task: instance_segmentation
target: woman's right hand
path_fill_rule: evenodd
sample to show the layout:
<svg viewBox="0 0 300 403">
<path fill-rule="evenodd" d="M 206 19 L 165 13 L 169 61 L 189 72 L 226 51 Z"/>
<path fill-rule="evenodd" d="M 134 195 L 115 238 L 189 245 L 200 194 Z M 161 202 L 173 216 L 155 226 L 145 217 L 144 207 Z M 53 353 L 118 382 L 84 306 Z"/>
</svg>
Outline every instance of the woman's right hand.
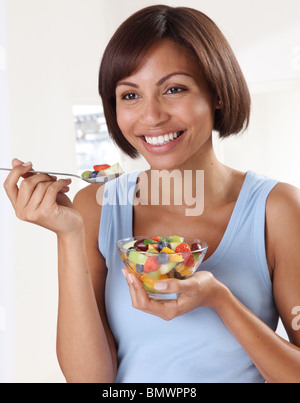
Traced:
<svg viewBox="0 0 300 403">
<path fill-rule="evenodd" d="M 22 220 L 33 223 L 48 229 L 59 235 L 76 232 L 83 228 L 83 222 L 81 216 L 74 207 L 72 203 L 65 193 L 69 190 L 68 186 L 71 182 L 70 178 L 57 180 L 57 178 L 44 174 L 35 174 L 27 173 L 33 168 L 31 163 L 23 164 L 20 160 L 14 159 L 12 163 L 13 169 L 9 174 L 4 184 L 5 190 L 14 208 L 17 217 Z M 24 178 L 18 188 L 18 182 L 21 177 Z"/>
</svg>

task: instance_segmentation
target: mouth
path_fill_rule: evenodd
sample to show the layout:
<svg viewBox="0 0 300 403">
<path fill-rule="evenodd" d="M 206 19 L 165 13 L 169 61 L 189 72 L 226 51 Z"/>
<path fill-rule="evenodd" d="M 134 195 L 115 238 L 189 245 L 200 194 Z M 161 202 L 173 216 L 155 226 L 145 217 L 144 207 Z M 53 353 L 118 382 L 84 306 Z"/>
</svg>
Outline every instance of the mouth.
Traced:
<svg viewBox="0 0 300 403">
<path fill-rule="evenodd" d="M 177 132 L 171 132 L 167 134 L 156 136 L 142 136 L 142 139 L 148 144 L 152 146 L 162 146 L 173 142 L 179 138 L 184 132 L 185 131 L 179 131 Z"/>
</svg>

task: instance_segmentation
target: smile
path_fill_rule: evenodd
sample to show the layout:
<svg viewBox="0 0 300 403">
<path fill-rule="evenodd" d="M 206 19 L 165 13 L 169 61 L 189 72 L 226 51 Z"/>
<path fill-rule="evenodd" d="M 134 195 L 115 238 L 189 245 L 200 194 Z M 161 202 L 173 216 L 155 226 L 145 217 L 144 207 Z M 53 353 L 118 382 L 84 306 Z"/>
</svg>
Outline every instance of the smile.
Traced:
<svg viewBox="0 0 300 403">
<path fill-rule="evenodd" d="M 183 131 L 178 131 L 180 132 L 172 132 L 168 134 L 157 136 L 156 137 L 144 136 L 145 141 L 149 144 L 152 145 L 157 146 L 161 146 L 169 143 L 175 140 L 183 134 Z"/>
</svg>

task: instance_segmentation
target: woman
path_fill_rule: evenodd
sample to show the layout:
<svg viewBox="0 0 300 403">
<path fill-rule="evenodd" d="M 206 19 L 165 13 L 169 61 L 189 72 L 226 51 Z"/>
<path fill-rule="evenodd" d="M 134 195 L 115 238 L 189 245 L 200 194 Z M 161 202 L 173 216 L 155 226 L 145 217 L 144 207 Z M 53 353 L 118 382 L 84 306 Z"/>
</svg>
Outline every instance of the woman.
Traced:
<svg viewBox="0 0 300 403">
<path fill-rule="evenodd" d="M 137 171 L 105 184 L 105 190 L 119 201 L 125 188 L 139 182 L 140 188 L 152 192 L 150 176 L 159 170 L 166 172 L 204 171 L 204 212 L 200 215 L 186 216 L 186 204 L 153 205 L 147 200 L 136 204 L 137 196 L 127 203 L 104 203 L 98 185 L 91 185 L 79 192 L 72 204 L 65 195 L 70 182 L 42 175 L 27 176 L 33 164 L 14 160 L 14 168 L 6 180 L 5 188 L 19 218 L 45 227 L 57 233 L 59 264 L 59 300 L 57 350 L 62 371 L 69 382 L 289 382 L 300 382 L 300 336 L 295 315 L 300 302 L 299 240 L 300 196 L 298 189 L 251 172 L 239 172 L 223 165 L 217 160 L 212 145 L 212 131 L 216 130 L 224 137 L 240 132 L 249 122 L 250 98 L 244 78 L 230 47 L 220 31 L 208 17 L 194 9 L 153 6 L 137 12 L 122 24 L 109 43 L 103 57 L 99 78 L 99 88 L 110 133 L 122 150 L 133 158 L 141 152 L 152 168 L 143 175 Z M 124 268 L 127 285 L 122 275 L 122 264 L 115 247 L 117 239 L 139 235 L 162 235 L 167 233 L 199 238 L 208 242 L 209 250 L 199 272 L 185 281 L 170 279 L 155 283 L 157 289 L 181 294 L 177 301 L 162 302 L 150 299 L 139 281 Z M 292 342 L 285 341 L 275 334 L 279 314 Z M 21 175 L 24 179 L 18 190 L 17 183 Z M 173 185 L 169 190 L 173 196 L 176 190 Z M 194 195 L 198 184 L 193 180 Z"/>
</svg>

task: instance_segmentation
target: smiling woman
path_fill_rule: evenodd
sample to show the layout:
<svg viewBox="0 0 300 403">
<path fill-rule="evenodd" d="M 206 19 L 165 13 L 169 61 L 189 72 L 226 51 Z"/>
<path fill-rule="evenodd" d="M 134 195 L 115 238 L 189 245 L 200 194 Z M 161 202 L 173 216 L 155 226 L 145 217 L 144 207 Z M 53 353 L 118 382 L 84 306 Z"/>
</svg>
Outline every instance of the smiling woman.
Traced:
<svg viewBox="0 0 300 403">
<path fill-rule="evenodd" d="M 211 133 L 215 129 L 222 138 L 238 133 L 249 125 L 250 97 L 243 75 L 229 44 L 214 23 L 201 12 L 183 7 L 152 6 L 137 12 L 122 24 L 110 41 L 103 56 L 99 76 L 99 87 L 110 134 L 123 151 L 133 158 L 140 152 L 150 164 L 151 171 L 178 169 L 182 172 L 203 170 L 205 174 L 205 208 L 202 215 L 191 220 L 183 216 L 182 206 L 156 209 L 152 206 L 139 206 L 123 208 L 103 206 L 102 214 L 112 220 L 110 234 L 104 232 L 108 223 L 105 218 L 100 220 L 99 247 L 108 269 L 106 294 L 107 312 L 112 330 L 119 343 L 117 381 L 153 380 L 149 360 L 147 372 L 142 362 L 143 348 L 133 353 L 130 349 L 142 340 L 143 347 L 157 333 L 161 340 L 168 340 L 171 333 L 178 336 L 190 318 L 189 334 L 198 334 L 196 346 L 191 344 L 173 365 L 181 368 L 180 381 L 262 382 L 265 378 L 269 382 L 300 379 L 300 337 L 291 326 L 292 320 L 290 313 L 299 297 L 299 290 L 292 296 L 287 288 L 282 287 L 282 281 L 287 281 L 287 266 L 281 263 L 284 259 L 277 229 L 276 208 L 292 209 L 294 220 L 300 219 L 299 193 L 296 189 L 250 172 L 243 174 L 222 165 L 214 155 Z M 148 317 L 136 315 L 128 308 L 125 325 L 117 313 L 125 307 L 117 296 L 124 295 L 115 268 L 118 264 L 108 246 L 123 235 L 154 234 L 165 232 L 192 234 L 206 240 L 210 246 L 201 271 L 190 279 L 179 283 L 174 280 L 158 281 L 154 288 L 182 293 L 175 303 L 162 304 L 148 299 L 139 281 L 125 270 L 133 307 L 167 320 L 176 318 L 175 323 L 165 326 Z M 173 357 L 171 348 L 157 346 L 150 353 L 160 380 L 174 381 L 177 372 L 166 364 Z M 287 345 L 276 336 L 277 311 L 282 312 L 287 331 L 296 344 Z M 299 238 L 300 234 L 290 220 L 282 220 L 286 235 Z M 289 266 L 290 280 L 299 268 L 298 252 L 295 248 Z M 143 329 L 139 335 L 124 330 L 130 322 L 129 317 Z M 218 319 L 209 311 L 194 309 L 208 307 L 218 314 Z M 187 369 L 192 361 L 198 369 L 193 373 Z M 266 344 L 272 352 L 265 357 Z M 181 340 L 186 340 L 188 336 L 181 333 Z M 273 365 L 279 361 L 283 364 L 278 368 Z M 291 365 L 298 369 L 287 372 Z M 285 206 L 281 204 L 283 200 L 289 200 Z M 253 363 L 245 364 L 249 357 Z M 180 350 L 180 340 L 175 350 Z M 216 360 L 216 351 L 220 352 Z"/>
<path fill-rule="evenodd" d="M 185 47 L 176 44 L 168 39 L 162 39 L 150 47 L 142 62 L 132 75 L 117 83 L 116 92 L 116 109 L 118 126 L 126 139 L 136 150 L 144 156 L 150 165 L 160 169 L 172 169 L 178 166 L 180 160 L 182 169 L 187 159 L 191 165 L 191 158 L 199 159 L 197 152 L 210 137 L 213 129 L 215 111 L 220 107 L 216 99 L 208 89 L 194 56 L 187 51 Z M 182 146 L 186 153 L 182 156 Z"/>
<path fill-rule="evenodd" d="M 133 158 L 138 155 L 137 151 L 124 137 L 117 123 L 116 114 L 116 100 L 115 89 L 117 84 L 124 81 L 128 83 L 128 79 L 141 63 L 145 55 L 156 42 L 166 39 L 181 46 L 180 51 L 184 50 L 184 54 L 189 53 L 189 58 L 193 58 L 197 65 L 198 74 L 201 75 L 209 90 L 222 106 L 216 110 L 214 117 L 214 130 L 218 131 L 222 138 L 239 132 L 248 126 L 250 110 L 250 95 L 243 74 L 228 42 L 213 21 L 199 11 L 183 7 L 171 8 L 164 6 L 154 6 L 137 12 L 122 24 L 110 40 L 102 59 L 99 77 L 99 91 L 102 98 L 109 131 L 116 142 L 124 152 Z M 165 77 L 160 77 L 158 84 L 163 84 L 165 80 L 170 78 L 169 74 L 174 75 L 174 70 Z M 136 88 L 135 84 L 132 88 Z"/>
<path fill-rule="evenodd" d="M 91 185 L 79 191 L 73 202 L 65 194 L 67 182 L 41 174 L 31 175 L 32 164 L 15 159 L 4 186 L 18 217 L 54 232 L 57 236 L 59 293 L 57 336 L 57 356 L 66 379 L 71 382 L 94 382 L 227 383 L 300 382 L 300 334 L 297 323 L 300 289 L 299 243 L 300 239 L 300 191 L 289 185 L 251 171 L 243 172 L 222 164 L 215 154 L 212 141 L 212 131 L 217 130 L 222 138 L 240 132 L 249 122 L 250 99 L 248 89 L 235 57 L 222 33 L 210 19 L 197 10 L 158 5 L 146 8 L 136 13 L 121 25 L 105 50 L 99 73 L 99 88 L 110 133 L 122 150 L 132 157 L 142 154 L 150 164 L 150 170 L 127 173 L 103 186 Z M 193 265 L 192 246 L 179 244 L 175 248 L 175 255 L 185 250 L 189 258 L 165 262 L 173 258 L 169 246 L 182 237 L 203 240 L 209 247 L 199 270 L 190 277 L 189 265 Z M 175 169 L 181 178 L 191 171 L 190 194 L 204 205 L 199 214 L 186 214 L 185 185 L 179 188 L 180 203 L 175 203 Z M 134 251 L 131 271 L 149 275 L 148 294 L 142 282 L 124 267 L 116 247 L 117 241 L 126 238 L 134 238 L 131 247 Z M 140 190 L 152 196 L 153 180 L 161 175 L 170 180 L 158 183 L 155 195 L 158 202 L 142 203 L 146 199 Z M 292 342 L 283 341 L 275 332 L 279 315 Z M 173 300 L 163 301 L 151 298 L 152 292 L 164 290 Z M 145 233 L 152 243 L 135 243 Z M 140 252 L 151 254 L 151 259 L 135 259 Z M 163 196 L 167 193 L 174 202 L 163 204 Z M 197 185 L 202 181 L 201 192 L 197 192 Z"/>
</svg>

